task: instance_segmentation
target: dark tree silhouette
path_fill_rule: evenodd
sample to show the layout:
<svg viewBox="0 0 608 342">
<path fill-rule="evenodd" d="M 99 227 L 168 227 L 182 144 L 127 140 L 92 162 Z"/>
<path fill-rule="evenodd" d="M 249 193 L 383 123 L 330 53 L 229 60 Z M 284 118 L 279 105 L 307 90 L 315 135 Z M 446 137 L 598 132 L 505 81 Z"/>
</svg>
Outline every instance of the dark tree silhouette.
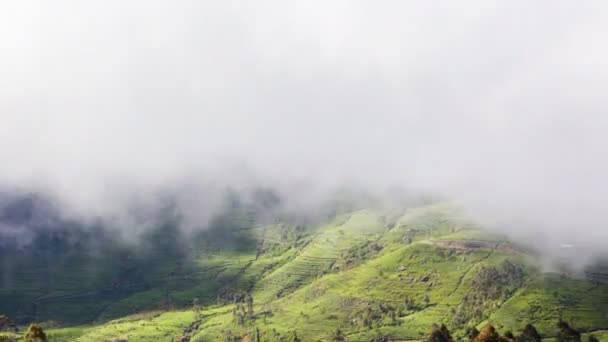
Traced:
<svg viewBox="0 0 608 342">
<path fill-rule="evenodd" d="M 247 315 L 250 317 L 254 316 L 253 315 L 253 298 L 249 293 L 246 297 L 247 311 Z"/>
<path fill-rule="evenodd" d="M 560 320 L 557 325 L 558 329 L 559 327 L 559 332 L 557 336 L 557 341 L 560 342 L 581 342 L 580 333 L 574 329 L 566 322 L 562 320 Z"/>
<path fill-rule="evenodd" d="M 201 320 L 202 316 L 202 308 L 200 304 L 200 302 L 198 298 L 194 298 L 192 302 L 192 309 L 194 314 L 195 320 Z"/>
<path fill-rule="evenodd" d="M 469 341 L 473 341 L 479 334 L 479 332 L 475 326 L 468 328 L 466 332 L 466 336 L 468 337 Z"/>
<path fill-rule="evenodd" d="M 488 324 L 482 328 L 478 335 L 475 339 L 472 340 L 475 342 L 498 342 L 500 341 L 500 337 L 498 333 L 494 327 L 490 324 Z"/>
<path fill-rule="evenodd" d="M 541 342 L 541 337 L 536 328 L 531 324 L 527 324 L 521 334 L 517 337 L 517 341 L 520 342 Z"/>
<path fill-rule="evenodd" d="M 28 329 L 25 336 L 24 337 L 24 342 L 47 342 L 47 338 L 46 335 L 41 327 L 37 324 L 31 324 Z"/>
<path fill-rule="evenodd" d="M 516 340 L 516 338 L 511 331 L 508 331 L 504 333 L 503 336 L 500 337 L 500 340 L 504 342 L 515 342 Z"/>
<path fill-rule="evenodd" d="M 440 326 L 434 324 L 431 332 L 429 336 L 427 337 L 426 341 L 429 342 L 451 342 L 454 340 L 453 339 L 449 331 L 445 325 L 443 324 Z"/>
</svg>

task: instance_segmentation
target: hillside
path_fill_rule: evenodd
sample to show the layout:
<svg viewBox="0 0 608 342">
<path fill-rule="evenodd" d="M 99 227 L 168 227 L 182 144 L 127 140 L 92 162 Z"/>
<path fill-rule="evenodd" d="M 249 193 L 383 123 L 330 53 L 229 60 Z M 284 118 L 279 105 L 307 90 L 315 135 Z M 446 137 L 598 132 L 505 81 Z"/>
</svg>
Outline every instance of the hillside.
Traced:
<svg viewBox="0 0 608 342">
<path fill-rule="evenodd" d="M 433 323 L 445 323 L 457 338 L 464 338 L 466 328 L 491 322 L 500 331 L 520 332 L 527 323 L 533 323 L 544 338 L 557 335 L 556 323 L 562 318 L 581 332 L 592 332 L 601 339 L 608 340 L 608 284 L 598 271 L 592 279 L 582 274 L 544 272 L 533 253 L 528 251 L 530 242 L 518 243 L 482 230 L 449 204 L 432 204 L 400 210 L 365 209 L 334 215 L 320 223 L 296 224 L 278 220 L 261 224 L 255 222 L 248 213 L 235 211 L 218 219 L 207 231 L 186 239 L 172 223 L 144 233 L 139 242 L 118 239 L 109 234 L 84 233 L 75 245 L 64 236 L 47 234 L 28 247 L 3 250 L 3 268 L 0 292 L 0 310 L 22 325 L 32 321 L 42 322 L 51 341 L 101 341 L 122 338 L 131 341 L 167 341 L 186 334 L 193 341 L 255 340 L 256 336 L 269 341 L 296 336 L 303 341 L 328 341 L 342 334 L 349 341 L 369 341 L 377 337 L 388 336 L 393 340 L 415 340 L 424 337 Z"/>
</svg>

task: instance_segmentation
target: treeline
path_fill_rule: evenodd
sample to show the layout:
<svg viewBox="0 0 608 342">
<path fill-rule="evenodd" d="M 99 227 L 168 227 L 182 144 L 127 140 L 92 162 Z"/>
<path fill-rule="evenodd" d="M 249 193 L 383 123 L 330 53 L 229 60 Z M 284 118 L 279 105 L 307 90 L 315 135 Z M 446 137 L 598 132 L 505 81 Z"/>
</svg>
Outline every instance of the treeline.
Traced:
<svg viewBox="0 0 608 342">
<path fill-rule="evenodd" d="M 526 325 L 524 329 L 516 336 L 510 330 L 501 335 L 492 324 L 488 324 L 478 331 L 474 326 L 467 330 L 467 338 L 469 342 L 541 342 L 542 338 L 535 327 L 531 324 Z M 297 335 L 296 331 L 283 335 L 279 333 L 274 329 L 262 338 L 260 329 L 256 328 L 253 332 L 243 337 L 238 335 L 234 335 L 228 331 L 225 332 L 224 339 L 226 342 L 247 341 L 255 342 L 268 341 L 291 342 L 299 342 L 303 341 Z M 556 337 L 556 342 L 581 342 L 581 333 L 571 327 L 567 322 L 560 320 L 557 325 L 559 331 Z M 427 342 L 453 342 L 455 341 L 451 333 L 444 324 L 439 325 L 435 324 L 432 328 L 430 333 L 425 340 Z M 23 342 L 46 342 L 47 338 L 42 328 L 36 324 L 31 324 L 23 338 Z M 328 336 L 328 341 L 344 342 L 348 341 L 347 336 L 338 328 Z M 17 338 L 5 336 L 0 336 L 0 342 L 16 342 Z M 375 338 L 369 342 L 389 342 L 390 338 L 387 336 Z M 600 342 L 595 336 L 589 334 L 587 342 Z"/>
<path fill-rule="evenodd" d="M 516 337 L 511 331 L 507 331 L 501 336 L 492 324 L 488 324 L 479 331 L 474 327 L 467 329 L 467 337 L 470 342 L 541 342 L 541 336 L 535 327 L 531 324 L 526 325 L 524 329 Z M 570 326 L 567 322 L 560 320 L 557 325 L 559 331 L 556 337 L 556 342 L 581 342 L 581 333 Z M 445 325 L 434 325 L 429 335 L 425 342 L 453 342 L 454 340 L 450 332 Z M 598 342 L 598 340 L 594 335 L 589 335 L 588 342 Z"/>
<path fill-rule="evenodd" d="M 480 331 L 473 327 L 467 329 L 466 334 L 465 341 L 474 342 L 542 342 L 542 337 L 535 327 L 531 324 L 526 325 L 524 329 L 516 335 L 510 331 L 506 331 L 501 335 L 492 324 L 487 324 Z M 287 333 L 279 333 L 274 329 L 263 332 L 257 327 L 244 336 L 236 335 L 229 331 L 225 331 L 224 342 L 240 342 L 244 341 L 253 342 L 302 342 L 295 330 Z M 559 331 L 555 339 L 558 342 L 599 342 L 598 338 L 590 334 L 586 341 L 582 341 L 580 332 L 571 327 L 568 323 L 560 320 L 557 325 Z M 434 323 L 428 336 L 422 341 L 429 342 L 454 342 L 461 339 L 454 338 L 452 334 L 444 324 L 438 325 Z M 346 333 L 339 328 L 324 337 L 321 341 L 344 342 L 348 342 L 349 338 Z M 387 336 L 383 336 L 374 338 L 368 342 L 388 342 L 392 341 L 391 337 Z"/>
</svg>

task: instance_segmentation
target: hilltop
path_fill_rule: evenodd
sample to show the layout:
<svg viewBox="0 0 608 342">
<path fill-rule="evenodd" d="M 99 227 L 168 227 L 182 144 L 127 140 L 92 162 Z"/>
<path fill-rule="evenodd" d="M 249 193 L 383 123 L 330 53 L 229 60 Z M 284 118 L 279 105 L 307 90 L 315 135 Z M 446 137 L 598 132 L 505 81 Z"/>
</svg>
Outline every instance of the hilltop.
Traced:
<svg viewBox="0 0 608 342">
<path fill-rule="evenodd" d="M 505 236 L 485 231 L 450 204 L 436 203 L 401 209 L 359 209 L 333 214 L 321 220 L 304 224 L 278 218 L 262 223 L 251 218 L 250 212 L 236 210 L 220 217 L 207 230 L 186 238 L 174 224 L 167 223 L 143 234 L 140 241 L 123 241 L 106 232 L 86 230 L 70 242 L 68 233 L 55 232 L 41 235 L 28 247 L 3 248 L 3 276 L 0 291 L 1 311 L 21 325 L 34 321 L 42 322 L 51 341 L 101 341 L 121 338 L 130 341 L 168 341 L 179 336 L 187 336 L 192 341 L 239 340 L 274 340 L 298 338 L 303 341 L 324 341 L 343 336 L 349 341 L 367 341 L 386 335 L 392 340 L 417 340 L 427 335 L 432 323 L 444 323 L 458 339 L 464 338 L 466 329 L 492 323 L 500 331 L 521 331 L 526 324 L 533 323 L 544 338 L 556 337 L 558 320 L 563 319 L 584 333 L 592 332 L 601 339 L 608 337 L 608 283 L 602 270 L 587 273 L 547 272 L 541 266 L 532 241 L 509 241 Z"/>
</svg>

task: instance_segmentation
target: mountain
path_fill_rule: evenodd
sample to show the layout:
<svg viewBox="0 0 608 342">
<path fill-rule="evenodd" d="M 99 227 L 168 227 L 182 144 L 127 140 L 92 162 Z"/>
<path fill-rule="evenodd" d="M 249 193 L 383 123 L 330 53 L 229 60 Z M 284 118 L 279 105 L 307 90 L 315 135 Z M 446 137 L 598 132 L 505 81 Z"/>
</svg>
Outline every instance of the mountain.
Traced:
<svg viewBox="0 0 608 342">
<path fill-rule="evenodd" d="M 492 323 L 501 333 L 508 331 L 518 332 L 531 322 L 545 339 L 558 335 L 557 321 L 564 320 L 580 331 L 608 340 L 608 273 L 600 265 L 585 272 L 562 269 L 552 272 L 543 267 L 533 241 L 509 241 L 505 236 L 485 231 L 451 204 L 437 203 L 390 209 L 348 207 L 329 211 L 310 219 L 298 220 L 283 214 L 260 215 L 279 203 L 266 193 L 268 205 L 253 207 L 237 203 L 215 218 L 206 230 L 185 232 L 179 228 L 179 214 L 131 239 L 124 239 L 108 227 L 94 227 L 39 229 L 28 244 L 1 244 L 0 311 L 22 326 L 33 321 L 42 322 L 50 341 L 101 341 L 119 339 L 131 341 L 168 341 L 184 335 L 191 341 L 264 340 L 327 341 L 344 337 L 349 341 L 369 341 L 386 335 L 390 340 L 416 340 L 425 337 L 434 323 L 445 324 L 457 339 L 463 339 L 468 328 Z M 32 215 L 32 208 L 25 203 L 8 218 L 22 222 Z"/>
</svg>

